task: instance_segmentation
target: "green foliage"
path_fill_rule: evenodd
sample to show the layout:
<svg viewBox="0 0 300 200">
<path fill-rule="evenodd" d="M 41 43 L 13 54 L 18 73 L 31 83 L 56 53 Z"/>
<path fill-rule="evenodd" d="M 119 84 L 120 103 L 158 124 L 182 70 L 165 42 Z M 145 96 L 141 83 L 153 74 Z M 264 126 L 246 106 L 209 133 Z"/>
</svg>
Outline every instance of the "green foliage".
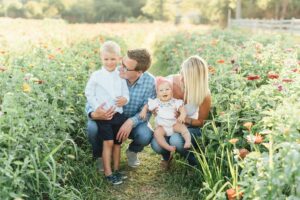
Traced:
<svg viewBox="0 0 300 200">
<path fill-rule="evenodd" d="M 209 63 L 210 87 L 213 99 L 213 105 L 210 118 L 202 131 L 202 137 L 199 141 L 200 150 L 196 155 L 200 165 L 198 170 L 201 175 L 201 199 L 223 199 L 225 188 L 236 188 L 240 187 L 246 199 L 264 198 L 269 199 L 279 199 L 300 197 L 299 189 L 297 183 L 299 176 L 297 163 L 300 158 L 298 153 L 299 145 L 299 112 L 300 84 L 298 47 L 289 36 L 270 34 L 264 35 L 233 31 L 220 31 L 216 30 L 209 34 L 187 33 L 179 33 L 163 38 L 156 43 L 154 59 L 156 58 L 153 71 L 159 72 L 165 75 L 178 73 L 181 63 L 188 57 L 196 54 L 204 58 Z M 239 156 L 239 149 L 246 149 L 252 153 L 243 161 Z M 242 125 L 246 122 L 255 123 L 249 131 Z M 264 144 L 256 143 L 257 134 L 262 135 Z M 234 137 L 239 141 L 232 145 L 229 141 Z M 253 81 L 251 77 L 256 77 Z"/>
<path fill-rule="evenodd" d="M 84 106 L 86 101 L 83 92 L 89 73 L 100 66 L 98 50 L 101 42 L 109 37 L 100 36 L 88 41 L 83 41 L 70 47 L 54 47 L 42 44 L 32 46 L 30 51 L 18 54 L 1 56 L 1 63 L 8 69 L 0 72 L 0 105 L 0 144 L 1 148 L 0 155 L 0 189 L 1 199 L 23 198 L 36 199 L 79 199 L 78 191 L 73 187 L 69 187 L 69 180 L 74 174 L 74 159 L 77 159 L 78 144 L 82 145 L 82 139 L 77 132 L 84 132 L 85 120 Z M 116 39 L 125 50 L 124 42 L 116 37 Z"/>
</svg>

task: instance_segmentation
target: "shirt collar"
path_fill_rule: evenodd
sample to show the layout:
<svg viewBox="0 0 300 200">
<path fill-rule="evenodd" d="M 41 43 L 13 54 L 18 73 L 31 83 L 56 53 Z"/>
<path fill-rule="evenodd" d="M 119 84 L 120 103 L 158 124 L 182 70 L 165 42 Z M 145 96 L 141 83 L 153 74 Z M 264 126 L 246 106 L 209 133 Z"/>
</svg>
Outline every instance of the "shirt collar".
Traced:
<svg viewBox="0 0 300 200">
<path fill-rule="evenodd" d="M 141 74 L 141 75 L 133 85 L 130 85 L 128 80 L 127 79 L 128 86 L 133 87 L 133 86 L 143 84 L 145 79 L 144 73 Z"/>
</svg>

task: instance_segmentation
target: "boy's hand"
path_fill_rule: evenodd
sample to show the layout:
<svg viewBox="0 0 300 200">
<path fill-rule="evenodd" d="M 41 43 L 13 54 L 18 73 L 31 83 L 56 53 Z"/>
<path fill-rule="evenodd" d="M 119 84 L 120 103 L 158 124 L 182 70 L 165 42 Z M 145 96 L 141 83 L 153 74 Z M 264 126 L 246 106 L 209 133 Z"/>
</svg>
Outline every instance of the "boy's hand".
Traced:
<svg viewBox="0 0 300 200">
<path fill-rule="evenodd" d="M 111 107 L 107 110 L 104 109 L 105 103 L 101 104 L 94 112 L 92 112 L 91 116 L 93 120 L 111 120 L 113 116 L 115 113 L 115 107 Z"/>
<path fill-rule="evenodd" d="M 118 98 L 117 96 L 116 102 L 116 106 L 120 107 L 124 106 L 127 102 L 127 99 L 125 97 L 119 96 Z"/>
</svg>

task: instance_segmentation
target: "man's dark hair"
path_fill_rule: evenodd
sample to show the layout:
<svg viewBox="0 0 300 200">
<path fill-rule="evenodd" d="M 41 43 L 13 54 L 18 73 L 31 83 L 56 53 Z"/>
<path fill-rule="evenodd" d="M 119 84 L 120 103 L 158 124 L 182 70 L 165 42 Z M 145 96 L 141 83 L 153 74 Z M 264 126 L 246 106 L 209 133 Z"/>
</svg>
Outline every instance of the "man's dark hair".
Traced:
<svg viewBox="0 0 300 200">
<path fill-rule="evenodd" d="M 128 50 L 127 53 L 128 58 L 132 59 L 133 60 L 137 61 L 137 65 L 135 69 L 136 71 L 140 71 L 144 72 L 148 70 L 151 64 L 151 56 L 147 49 L 134 49 L 132 50 Z"/>
</svg>

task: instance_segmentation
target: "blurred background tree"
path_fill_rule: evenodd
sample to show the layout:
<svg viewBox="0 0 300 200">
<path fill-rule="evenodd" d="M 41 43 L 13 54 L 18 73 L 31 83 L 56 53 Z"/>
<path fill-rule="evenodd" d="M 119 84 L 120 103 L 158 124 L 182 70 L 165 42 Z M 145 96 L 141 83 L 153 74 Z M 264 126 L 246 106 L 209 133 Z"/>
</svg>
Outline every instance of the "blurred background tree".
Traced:
<svg viewBox="0 0 300 200">
<path fill-rule="evenodd" d="M 141 21 L 151 21 L 155 20 L 164 21 L 172 21 L 178 23 L 181 21 L 185 22 L 188 21 L 192 23 L 223 23 L 227 21 L 228 11 L 231 10 L 232 17 L 253 18 L 279 19 L 300 18 L 300 0 L 190 0 L 186 1 L 182 0 L 0 0 L 0 16 L 16 18 L 32 18 L 36 19 L 49 18 L 61 18 L 66 20 L 71 23 L 85 23 L 108 22 Z"/>
</svg>

